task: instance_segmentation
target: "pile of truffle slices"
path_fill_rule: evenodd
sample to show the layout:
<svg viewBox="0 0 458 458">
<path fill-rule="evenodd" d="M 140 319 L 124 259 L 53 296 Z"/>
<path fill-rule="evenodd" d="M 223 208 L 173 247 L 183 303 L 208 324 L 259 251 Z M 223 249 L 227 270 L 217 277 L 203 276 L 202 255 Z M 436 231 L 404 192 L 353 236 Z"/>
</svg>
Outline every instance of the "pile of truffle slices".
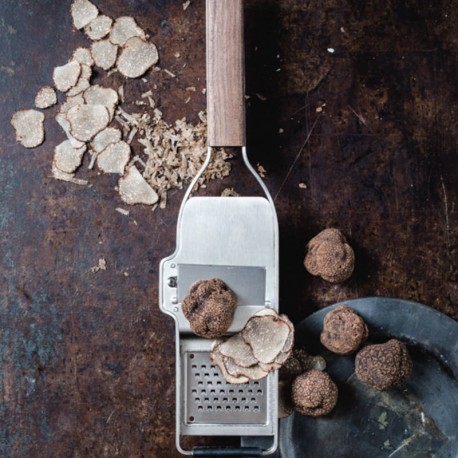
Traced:
<svg viewBox="0 0 458 458">
<path fill-rule="evenodd" d="M 212 345 L 211 358 L 213 363 L 218 366 L 225 380 L 233 384 L 240 384 L 266 377 L 269 373 L 279 369 L 289 358 L 292 352 L 294 341 L 294 326 L 286 316 L 277 314 L 273 309 L 265 308 L 250 317 L 241 331 L 228 337 L 223 337 L 231 325 L 237 303 L 237 298 L 234 292 L 220 279 L 213 279 L 199 281 L 195 283 L 182 303 L 183 313 L 190 323 L 191 328 L 194 333 L 204 338 L 215 339 Z"/>
</svg>

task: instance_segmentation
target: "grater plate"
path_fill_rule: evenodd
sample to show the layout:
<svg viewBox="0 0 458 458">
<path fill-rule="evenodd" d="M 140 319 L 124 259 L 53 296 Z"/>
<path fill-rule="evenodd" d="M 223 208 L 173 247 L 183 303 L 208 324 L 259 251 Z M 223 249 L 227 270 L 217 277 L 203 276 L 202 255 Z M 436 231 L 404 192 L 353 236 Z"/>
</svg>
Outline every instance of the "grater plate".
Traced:
<svg viewBox="0 0 458 458">
<path fill-rule="evenodd" d="M 266 378 L 244 384 L 231 384 L 225 381 L 217 367 L 212 364 L 209 352 L 185 352 L 185 375 L 186 379 L 185 396 L 185 424 L 264 424 L 268 422 L 267 405 L 267 393 Z"/>
</svg>

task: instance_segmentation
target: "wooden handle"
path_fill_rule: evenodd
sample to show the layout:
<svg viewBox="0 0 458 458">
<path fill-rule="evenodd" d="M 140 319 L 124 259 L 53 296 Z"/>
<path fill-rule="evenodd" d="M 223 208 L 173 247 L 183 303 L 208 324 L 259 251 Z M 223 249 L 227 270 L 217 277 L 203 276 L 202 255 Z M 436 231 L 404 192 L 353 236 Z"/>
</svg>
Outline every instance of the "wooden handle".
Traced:
<svg viewBox="0 0 458 458">
<path fill-rule="evenodd" d="M 243 17 L 243 0 L 206 0 L 207 68 L 207 109 L 208 131 L 208 144 L 213 147 L 228 146 L 245 146 L 244 76 Z"/>
</svg>

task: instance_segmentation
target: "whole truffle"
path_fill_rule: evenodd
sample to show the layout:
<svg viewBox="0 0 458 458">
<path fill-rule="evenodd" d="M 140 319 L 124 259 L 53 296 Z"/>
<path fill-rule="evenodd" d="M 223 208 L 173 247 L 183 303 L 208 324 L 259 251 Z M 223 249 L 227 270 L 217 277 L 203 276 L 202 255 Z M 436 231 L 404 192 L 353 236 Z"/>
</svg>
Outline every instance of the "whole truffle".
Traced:
<svg viewBox="0 0 458 458">
<path fill-rule="evenodd" d="M 326 314 L 323 323 L 323 330 L 320 336 L 321 343 L 328 349 L 334 353 L 341 355 L 347 355 L 357 351 L 366 340 L 368 336 L 368 330 L 367 326 L 361 317 L 351 309 L 344 305 L 338 307 Z"/>
<path fill-rule="evenodd" d="M 314 369 L 322 371 L 326 369 L 326 360 L 321 356 L 314 356 L 307 354 L 302 348 L 294 348 L 292 353 L 279 370 L 279 374 L 280 380 L 292 380 L 304 372 Z"/>
<path fill-rule="evenodd" d="M 349 278 L 353 272 L 355 259 L 353 250 L 350 246 L 341 232 L 338 229 L 330 228 L 324 230 L 308 242 L 306 249 L 306 255 L 304 261 L 304 265 L 308 272 L 315 276 L 319 276 L 328 282 L 337 283 L 343 282 Z"/>
<path fill-rule="evenodd" d="M 336 405 L 338 397 L 338 390 L 336 385 L 327 373 L 316 370 L 312 370 L 304 373 L 295 379 L 292 386 L 292 397 L 295 408 L 295 410 L 304 415 L 312 416 L 316 417 L 330 413 Z"/>
<path fill-rule="evenodd" d="M 407 379 L 412 371 L 412 363 L 406 345 L 396 339 L 392 339 L 383 344 L 368 345 L 357 354 L 355 362 L 355 372 L 357 377 L 366 385 L 379 391 L 384 391 Z"/>
<path fill-rule="evenodd" d="M 212 279 L 208 280 L 202 280 L 193 284 L 188 294 L 184 299 L 182 303 L 182 311 L 190 323 L 192 331 L 199 336 L 210 339 L 221 337 L 228 329 L 232 322 L 237 303 L 237 298 L 234 292 L 220 279 Z"/>
</svg>

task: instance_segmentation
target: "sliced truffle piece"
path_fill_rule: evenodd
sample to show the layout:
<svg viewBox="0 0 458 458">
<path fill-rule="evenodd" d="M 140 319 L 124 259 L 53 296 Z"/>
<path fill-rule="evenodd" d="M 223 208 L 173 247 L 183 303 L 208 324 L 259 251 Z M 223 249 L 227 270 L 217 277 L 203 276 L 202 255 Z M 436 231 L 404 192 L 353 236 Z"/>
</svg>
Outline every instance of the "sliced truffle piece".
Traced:
<svg viewBox="0 0 458 458">
<path fill-rule="evenodd" d="M 110 88 L 103 87 L 98 85 L 92 85 L 84 92 L 83 96 L 85 100 L 88 105 L 95 105 L 99 104 L 106 107 L 110 115 L 110 121 L 112 120 L 114 115 L 115 109 L 118 103 L 118 93 L 114 89 Z"/>
<path fill-rule="evenodd" d="M 263 370 L 261 366 L 257 364 L 253 366 L 249 367 L 243 367 L 236 364 L 232 358 L 223 357 L 224 364 L 228 373 L 233 376 L 238 377 L 243 376 L 248 378 L 251 380 L 259 380 L 267 376 L 268 372 Z"/>
<path fill-rule="evenodd" d="M 69 89 L 66 96 L 73 97 L 81 93 L 85 90 L 90 87 L 90 79 L 92 75 L 92 67 L 82 64 L 81 67 L 81 71 L 80 76 L 75 86 Z"/>
<path fill-rule="evenodd" d="M 81 164 L 83 156 L 86 150 L 86 145 L 83 144 L 83 146 L 79 148 L 74 148 L 70 140 L 66 140 L 55 147 L 55 150 L 53 162 L 53 166 L 66 173 L 74 173 Z"/>
<path fill-rule="evenodd" d="M 348 279 L 353 272 L 355 259 L 353 250 L 350 246 L 341 232 L 335 228 L 330 228 L 323 231 L 309 241 L 306 248 L 306 255 L 304 261 L 304 265 L 308 272 L 315 276 L 319 276 L 325 280 L 334 283 L 339 283 Z"/>
<path fill-rule="evenodd" d="M 254 356 L 261 362 L 267 364 L 273 362 L 282 350 L 290 334 L 290 330 L 287 324 L 282 320 L 276 317 L 270 316 L 255 316 L 249 319 L 242 332 L 242 337 L 252 349 Z"/>
<path fill-rule="evenodd" d="M 219 279 L 210 279 L 196 282 L 191 287 L 189 292 L 182 302 L 182 310 L 184 315 L 189 322 L 192 331 L 197 335 L 206 338 L 211 339 L 220 337 L 226 333 L 232 322 L 237 303 L 237 297 L 223 281 Z"/>
<path fill-rule="evenodd" d="M 118 50 L 117 46 L 112 44 L 108 39 L 104 39 L 93 43 L 91 47 L 91 53 L 95 63 L 97 66 L 105 70 L 108 70 L 113 67 L 116 61 L 117 54 Z"/>
<path fill-rule="evenodd" d="M 125 16 L 123 17 L 119 17 L 115 22 L 111 30 L 110 35 L 110 41 L 114 44 L 122 46 L 132 37 L 138 37 L 146 41 L 146 36 L 144 31 L 138 26 L 134 18 Z"/>
<path fill-rule="evenodd" d="M 68 110 L 66 117 L 70 124 L 70 133 L 78 140 L 85 142 L 92 140 L 97 133 L 106 128 L 109 122 L 109 115 L 108 111 L 104 106 L 99 104 L 100 105 L 78 105 Z"/>
<path fill-rule="evenodd" d="M 355 312 L 350 308 L 344 305 L 340 305 L 333 310 L 327 313 L 323 322 L 323 330 L 320 336 L 321 343 L 329 350 L 340 355 L 348 355 L 358 350 L 368 337 L 368 329 L 363 319 Z"/>
<path fill-rule="evenodd" d="M 119 141 L 121 142 L 114 143 L 110 145 L 97 156 L 97 164 L 99 169 L 106 173 L 114 173 L 123 174 L 126 166 L 129 160 L 131 152 L 130 146 L 124 141 Z"/>
<path fill-rule="evenodd" d="M 294 381 L 292 387 L 292 398 L 295 410 L 301 414 L 315 417 L 328 414 L 333 410 L 337 402 L 338 396 L 338 388 L 327 373 L 315 370 L 312 370 L 297 377 Z"/>
<path fill-rule="evenodd" d="M 236 377 L 229 374 L 224 363 L 223 356 L 218 352 L 212 352 L 210 355 L 212 363 L 216 365 L 220 370 L 224 379 L 229 383 L 236 384 L 243 384 L 249 382 L 248 378 L 244 376 L 240 376 Z"/>
<path fill-rule="evenodd" d="M 85 180 L 74 178 L 74 174 L 72 173 L 67 173 L 62 171 L 56 167 L 54 163 L 53 162 L 52 169 L 52 174 L 54 178 L 60 180 L 80 185 L 87 185 L 87 180 Z"/>
<path fill-rule="evenodd" d="M 43 143 L 45 135 L 43 123 L 44 121 L 44 114 L 36 110 L 29 109 L 27 110 L 20 110 L 14 113 L 11 119 L 11 124 L 15 130 L 16 136 L 16 141 L 27 148 L 33 148 L 38 146 Z"/>
<path fill-rule="evenodd" d="M 129 205 L 140 204 L 152 205 L 156 203 L 159 198 L 157 194 L 146 181 L 144 178 L 135 166 L 131 166 L 128 170 L 124 177 L 121 178 L 119 182 L 119 192 L 122 200 Z"/>
<path fill-rule="evenodd" d="M 294 410 L 294 406 L 291 397 L 291 384 L 284 380 L 280 380 L 278 386 L 278 418 L 280 419 L 285 418 L 292 414 Z"/>
<path fill-rule="evenodd" d="M 59 91 L 63 92 L 67 92 L 71 87 L 75 86 L 77 82 L 81 72 L 81 66 L 78 61 L 73 60 L 62 66 L 55 68 L 53 72 L 53 79 L 55 86 Z"/>
<path fill-rule="evenodd" d="M 156 46 L 151 43 L 149 43 L 138 37 L 131 37 L 126 43 L 117 61 L 117 67 L 120 73 L 129 78 L 136 78 L 141 76 L 158 61 L 158 54 Z"/>
<path fill-rule="evenodd" d="M 110 17 L 103 15 L 98 15 L 95 19 L 90 22 L 85 28 L 85 32 L 88 37 L 92 40 L 99 40 L 103 38 L 110 33 L 111 27 L 113 21 Z"/>
<path fill-rule="evenodd" d="M 82 65 L 92 66 L 94 65 L 94 61 L 91 53 L 89 49 L 81 47 L 78 47 L 74 52 L 72 56 L 72 60 L 76 60 L 78 62 Z"/>
<path fill-rule="evenodd" d="M 79 94 L 75 96 L 67 96 L 66 100 L 61 104 L 59 111 L 62 114 L 66 114 L 70 108 L 71 108 L 78 105 L 83 105 L 85 102 L 83 97 L 82 94 Z"/>
<path fill-rule="evenodd" d="M 35 98 L 35 106 L 40 109 L 46 109 L 56 104 L 57 102 L 57 96 L 55 90 L 49 86 L 45 86 L 40 89 Z"/>
<path fill-rule="evenodd" d="M 70 133 L 71 129 L 69 121 L 67 119 L 64 114 L 60 113 L 55 118 L 58 123 L 66 134 L 67 138 L 71 143 L 74 148 L 81 148 L 85 143 L 78 140 Z"/>
<path fill-rule="evenodd" d="M 106 149 L 110 144 L 116 143 L 120 141 L 122 137 L 121 131 L 118 128 L 108 127 L 97 134 L 94 138 L 91 143 L 91 147 L 94 152 L 99 153 Z"/>
<path fill-rule="evenodd" d="M 249 367 L 254 365 L 258 363 L 258 361 L 254 356 L 252 352 L 251 347 L 245 342 L 240 333 L 237 333 L 221 343 L 219 346 L 219 350 L 222 355 L 233 359 L 236 364 L 243 367 Z"/>
<path fill-rule="evenodd" d="M 98 14 L 98 10 L 96 6 L 88 0 L 74 0 L 71 6 L 71 13 L 73 20 L 74 27 L 79 30 L 86 26 L 96 18 Z"/>
<path fill-rule="evenodd" d="M 387 390 L 404 381 L 409 377 L 412 369 L 412 363 L 406 345 L 396 339 L 392 339 L 383 344 L 379 344 L 369 345 L 364 348 L 356 355 L 355 366 L 355 372 L 357 377 L 366 385 L 379 391 Z"/>
</svg>

